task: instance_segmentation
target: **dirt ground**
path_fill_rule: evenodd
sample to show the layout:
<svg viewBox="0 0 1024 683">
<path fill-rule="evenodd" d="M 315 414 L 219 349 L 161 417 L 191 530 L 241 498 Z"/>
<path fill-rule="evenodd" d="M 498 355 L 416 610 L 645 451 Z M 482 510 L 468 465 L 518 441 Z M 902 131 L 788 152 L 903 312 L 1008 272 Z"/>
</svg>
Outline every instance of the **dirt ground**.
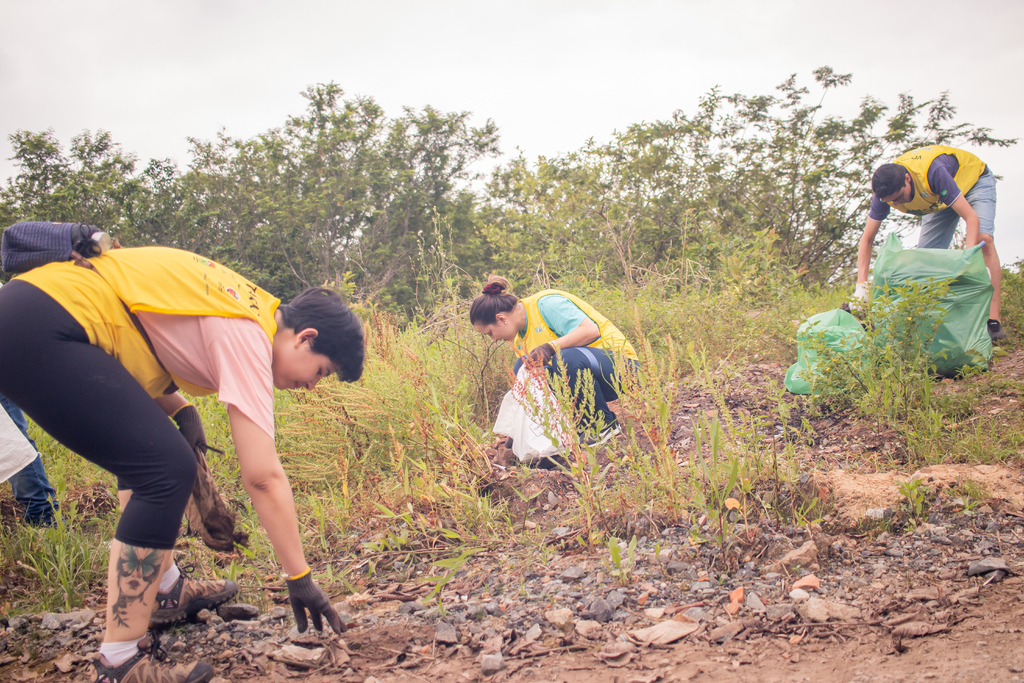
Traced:
<svg viewBox="0 0 1024 683">
<path fill-rule="evenodd" d="M 818 529 L 779 528 L 766 521 L 736 529 L 748 552 L 726 568 L 710 549 L 689 543 L 690 528 L 633 525 L 642 540 L 636 572 L 629 582 L 613 582 L 605 553 L 574 550 L 571 541 L 578 530 L 558 526 L 575 503 L 575 488 L 565 472 L 538 470 L 516 473 L 504 448 L 494 448 L 494 495 L 534 502 L 512 513 L 549 532 L 550 558 L 542 565 L 520 566 L 516 548 L 482 553 L 465 566 L 431 603 L 424 598 L 428 586 L 410 579 L 412 568 L 383 575 L 338 605 L 351 627 L 340 640 L 291 638 L 283 614 L 261 616 L 258 623 L 208 621 L 173 630 L 167 647 L 176 662 L 200 657 L 214 664 L 220 681 L 282 682 L 291 679 L 361 683 L 408 681 L 580 682 L 651 683 L 658 681 L 816 681 L 845 683 L 939 681 L 1024 681 L 1024 477 L 1018 461 L 999 465 L 942 465 L 906 471 L 878 470 L 879 461 L 898 462 L 904 445 L 896 434 L 841 414 L 815 418 L 793 401 L 789 432 L 765 417 L 762 422 L 765 437 L 797 438 L 806 486 L 829 501 L 828 521 Z M 88 680 L 91 672 L 81 644 L 97 638 L 103 623 L 98 615 L 80 631 L 41 631 L 39 616 L 0 631 L 0 680 L 27 681 Z M 772 400 L 765 390 L 782 382 L 782 366 L 753 366 L 715 396 L 684 386 L 673 416 L 672 440 L 683 459 L 692 443 L 694 419 L 721 409 L 721 400 L 736 414 L 767 415 Z M 901 504 L 898 482 L 916 478 L 939 494 L 927 521 L 913 531 L 892 527 L 892 534 L 864 528 L 871 509 L 887 515 Z M 975 412 L 1020 421 L 1019 393 L 1011 389 L 975 408 Z M 992 373 L 1012 382 L 1021 380 L 1024 352 L 1015 352 L 997 362 Z M 989 497 L 966 512 L 952 490 L 967 481 L 978 483 Z M 668 644 L 647 644 L 642 629 L 671 623 L 687 633 Z M 312 664 L 281 655 L 290 644 L 322 654 Z M 967 575 L 978 562 L 1003 562 L 1007 572 Z M 811 603 L 839 611 L 820 618 L 810 612 Z M 895 636 L 915 624 L 931 634 Z M 486 673 L 482 665 L 489 656 L 499 670 Z M 796 432 L 810 423 L 814 432 Z M 442 637 L 442 625 L 455 635 Z"/>
</svg>

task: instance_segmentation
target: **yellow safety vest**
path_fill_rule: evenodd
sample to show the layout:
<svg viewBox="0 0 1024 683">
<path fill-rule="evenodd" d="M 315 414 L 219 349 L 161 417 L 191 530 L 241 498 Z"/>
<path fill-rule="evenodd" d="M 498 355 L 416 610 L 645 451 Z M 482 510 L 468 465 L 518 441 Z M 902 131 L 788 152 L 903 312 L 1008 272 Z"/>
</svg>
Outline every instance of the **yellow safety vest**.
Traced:
<svg viewBox="0 0 1024 683">
<path fill-rule="evenodd" d="M 957 158 L 960 166 L 953 180 L 964 195 L 972 188 L 987 166 L 976 156 L 963 150 L 941 145 L 933 145 L 910 151 L 898 157 L 893 163 L 905 167 L 911 176 L 915 191 L 913 199 L 907 203 L 898 205 L 889 201 L 889 204 L 901 212 L 916 215 L 922 215 L 936 212 L 944 209 L 948 206 L 928 185 L 927 173 L 930 165 L 939 155 L 952 154 Z"/>
<path fill-rule="evenodd" d="M 515 339 L 515 353 L 521 358 L 537 347 L 560 338 L 548 326 L 540 312 L 539 303 L 541 298 L 551 295 L 559 295 L 568 299 L 577 306 L 598 326 L 601 336 L 587 346 L 609 350 L 617 355 L 621 354 L 625 359 L 637 361 L 638 357 L 631 344 L 613 323 L 587 303 L 572 294 L 558 290 L 544 290 L 521 300 L 527 311 L 527 325 L 525 337 L 519 333 Z"/>
<path fill-rule="evenodd" d="M 163 395 L 172 382 L 193 395 L 212 394 L 216 389 L 192 385 L 165 370 L 124 308 L 139 312 L 252 319 L 258 323 L 271 341 L 276 331 L 274 315 L 280 301 L 230 269 L 190 252 L 164 247 L 139 247 L 113 250 L 89 260 L 95 271 L 66 262 L 55 262 L 34 269 L 17 277 L 38 287 L 54 299 L 82 325 L 91 343 L 117 359 L 154 398 Z"/>
</svg>

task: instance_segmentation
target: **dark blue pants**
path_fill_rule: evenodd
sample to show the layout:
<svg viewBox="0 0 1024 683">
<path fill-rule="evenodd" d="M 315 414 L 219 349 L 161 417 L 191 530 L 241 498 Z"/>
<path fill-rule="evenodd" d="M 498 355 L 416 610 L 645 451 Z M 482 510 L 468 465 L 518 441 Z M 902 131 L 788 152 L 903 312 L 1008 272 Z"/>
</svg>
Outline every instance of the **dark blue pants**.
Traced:
<svg viewBox="0 0 1024 683">
<path fill-rule="evenodd" d="M 50 486 L 40 455 L 33 461 L 9 479 L 15 500 L 25 507 L 24 516 L 25 521 L 31 524 L 51 525 L 54 520 L 54 514 L 59 508 L 55 490 Z M 21 410 L 2 395 L 0 395 L 0 404 L 18 427 L 35 450 L 38 452 L 35 442 L 29 437 L 27 420 Z"/>
<path fill-rule="evenodd" d="M 603 419 L 604 428 L 616 425 L 616 415 L 608 409 L 608 402 L 618 399 L 617 387 L 618 383 L 614 353 L 607 350 L 589 347 L 574 347 L 561 350 L 561 363 L 556 355 L 545 367 L 550 381 L 561 376 L 563 361 L 570 390 L 575 400 L 578 413 L 582 418 L 578 426 L 582 431 L 594 428 Z M 592 407 L 583 403 L 584 397 L 578 386 L 583 373 L 590 373 L 594 379 L 594 401 Z M 513 370 L 517 374 L 523 363 L 522 359 L 518 359 Z M 626 361 L 631 368 L 637 365 L 635 361 Z"/>
</svg>

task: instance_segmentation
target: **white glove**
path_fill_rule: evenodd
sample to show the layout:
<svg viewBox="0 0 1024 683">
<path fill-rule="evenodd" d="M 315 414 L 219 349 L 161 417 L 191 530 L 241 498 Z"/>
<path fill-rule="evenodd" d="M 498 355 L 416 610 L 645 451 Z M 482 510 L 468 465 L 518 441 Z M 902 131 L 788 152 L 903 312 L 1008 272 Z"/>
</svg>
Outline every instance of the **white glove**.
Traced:
<svg viewBox="0 0 1024 683">
<path fill-rule="evenodd" d="M 854 300 L 863 303 L 867 302 L 869 290 L 869 285 L 867 282 L 857 283 L 854 294 Z"/>
</svg>

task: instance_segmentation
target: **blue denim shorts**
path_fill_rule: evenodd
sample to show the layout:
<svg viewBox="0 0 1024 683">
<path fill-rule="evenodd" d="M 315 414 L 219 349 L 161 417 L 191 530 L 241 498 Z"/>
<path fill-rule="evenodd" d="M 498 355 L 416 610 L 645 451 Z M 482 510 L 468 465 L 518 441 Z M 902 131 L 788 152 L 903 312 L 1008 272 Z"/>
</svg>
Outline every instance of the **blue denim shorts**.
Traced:
<svg viewBox="0 0 1024 683">
<path fill-rule="evenodd" d="M 940 211 L 923 216 L 918 248 L 939 249 L 949 248 L 961 218 L 951 206 Z M 996 181 L 990 169 L 986 169 L 975 184 L 964 196 L 979 218 L 980 224 L 980 233 L 994 236 L 994 222 L 996 210 Z"/>
</svg>

